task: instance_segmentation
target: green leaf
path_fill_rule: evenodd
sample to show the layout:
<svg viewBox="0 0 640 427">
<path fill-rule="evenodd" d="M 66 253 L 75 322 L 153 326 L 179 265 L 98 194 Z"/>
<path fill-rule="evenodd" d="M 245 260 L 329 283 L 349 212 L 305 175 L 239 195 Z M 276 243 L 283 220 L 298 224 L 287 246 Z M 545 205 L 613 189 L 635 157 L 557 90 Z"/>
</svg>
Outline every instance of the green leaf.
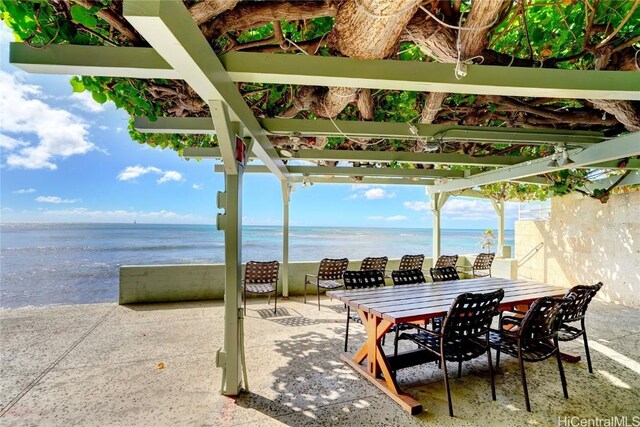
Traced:
<svg viewBox="0 0 640 427">
<path fill-rule="evenodd" d="M 70 83 L 74 92 L 78 93 L 83 92 L 85 91 L 85 87 L 81 80 L 76 76 L 75 76 L 71 78 Z"/>
<path fill-rule="evenodd" d="M 92 95 L 93 99 L 97 102 L 101 104 L 103 104 L 107 101 L 107 97 L 104 93 L 98 92 L 93 92 Z"/>
<path fill-rule="evenodd" d="M 70 10 L 73 20 L 82 25 L 86 27 L 91 28 L 96 27 L 98 22 L 95 16 L 91 14 L 91 12 L 84 7 L 80 5 L 73 5 Z"/>
</svg>

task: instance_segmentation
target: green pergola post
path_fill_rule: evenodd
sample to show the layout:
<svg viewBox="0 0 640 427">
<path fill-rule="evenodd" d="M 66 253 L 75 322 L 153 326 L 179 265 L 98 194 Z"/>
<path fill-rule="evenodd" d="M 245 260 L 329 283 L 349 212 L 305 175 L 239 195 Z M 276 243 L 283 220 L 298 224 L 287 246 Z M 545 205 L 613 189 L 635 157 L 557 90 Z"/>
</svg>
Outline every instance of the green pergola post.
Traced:
<svg viewBox="0 0 640 427">
<path fill-rule="evenodd" d="M 289 291 L 289 217 L 289 211 L 290 197 L 292 189 L 292 185 L 285 181 L 282 181 L 283 211 L 283 259 L 282 282 L 282 297 L 288 297 Z"/>
<path fill-rule="evenodd" d="M 505 235 L 505 203 L 504 199 L 495 200 L 491 198 L 491 202 L 498 217 L 498 247 L 496 251 L 498 256 L 504 257 Z"/>
<path fill-rule="evenodd" d="M 432 258 L 435 265 L 435 262 L 441 254 L 441 210 L 450 195 L 447 193 L 438 193 L 431 195 L 431 209 L 433 214 L 432 235 L 433 242 L 432 245 Z"/>
</svg>

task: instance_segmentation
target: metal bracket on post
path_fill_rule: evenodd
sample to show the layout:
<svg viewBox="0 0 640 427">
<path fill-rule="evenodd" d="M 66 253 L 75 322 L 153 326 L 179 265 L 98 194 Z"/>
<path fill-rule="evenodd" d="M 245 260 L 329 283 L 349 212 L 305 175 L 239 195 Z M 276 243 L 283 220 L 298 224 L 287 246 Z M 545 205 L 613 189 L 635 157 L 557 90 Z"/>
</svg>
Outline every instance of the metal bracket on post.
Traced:
<svg viewBox="0 0 640 427">
<path fill-rule="evenodd" d="M 216 226 L 217 230 L 223 231 L 226 227 L 226 213 L 222 212 L 217 214 L 216 219 Z M 224 211 L 226 208 L 226 193 L 221 191 L 220 190 L 217 194 L 216 200 L 217 208 Z"/>
</svg>

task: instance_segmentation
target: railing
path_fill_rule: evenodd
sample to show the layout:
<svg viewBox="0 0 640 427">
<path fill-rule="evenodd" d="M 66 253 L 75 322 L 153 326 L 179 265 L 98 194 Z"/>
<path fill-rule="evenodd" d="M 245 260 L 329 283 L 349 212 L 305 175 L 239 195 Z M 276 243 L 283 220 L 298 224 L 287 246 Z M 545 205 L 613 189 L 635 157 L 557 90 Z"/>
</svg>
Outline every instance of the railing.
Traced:
<svg viewBox="0 0 640 427">
<path fill-rule="evenodd" d="M 551 213 L 551 206 L 547 203 L 518 203 L 518 220 L 546 220 L 550 219 Z"/>
</svg>

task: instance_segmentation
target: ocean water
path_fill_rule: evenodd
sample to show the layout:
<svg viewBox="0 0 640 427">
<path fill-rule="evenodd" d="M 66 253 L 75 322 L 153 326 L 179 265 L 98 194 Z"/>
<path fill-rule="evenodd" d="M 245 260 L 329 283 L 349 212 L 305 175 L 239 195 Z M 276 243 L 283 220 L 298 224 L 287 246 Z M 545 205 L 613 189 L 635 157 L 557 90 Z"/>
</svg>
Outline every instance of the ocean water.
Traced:
<svg viewBox="0 0 640 427">
<path fill-rule="evenodd" d="M 224 263 L 224 248 L 223 233 L 208 225 L 108 224 L 1 224 L 0 229 L 0 308 L 117 301 L 119 269 L 121 265 Z M 405 254 L 421 253 L 431 256 L 432 229 L 354 228 L 290 227 L 290 261 L 318 260 L 327 257 L 346 257 L 352 259 L 361 259 L 367 256 L 385 256 L 398 258 Z M 282 228 L 269 226 L 244 226 L 243 231 L 243 260 L 282 260 Z M 480 234 L 485 230 L 442 230 L 442 253 L 447 254 L 468 254 L 480 251 Z M 513 231 L 506 231 L 506 245 L 513 245 Z"/>
</svg>

